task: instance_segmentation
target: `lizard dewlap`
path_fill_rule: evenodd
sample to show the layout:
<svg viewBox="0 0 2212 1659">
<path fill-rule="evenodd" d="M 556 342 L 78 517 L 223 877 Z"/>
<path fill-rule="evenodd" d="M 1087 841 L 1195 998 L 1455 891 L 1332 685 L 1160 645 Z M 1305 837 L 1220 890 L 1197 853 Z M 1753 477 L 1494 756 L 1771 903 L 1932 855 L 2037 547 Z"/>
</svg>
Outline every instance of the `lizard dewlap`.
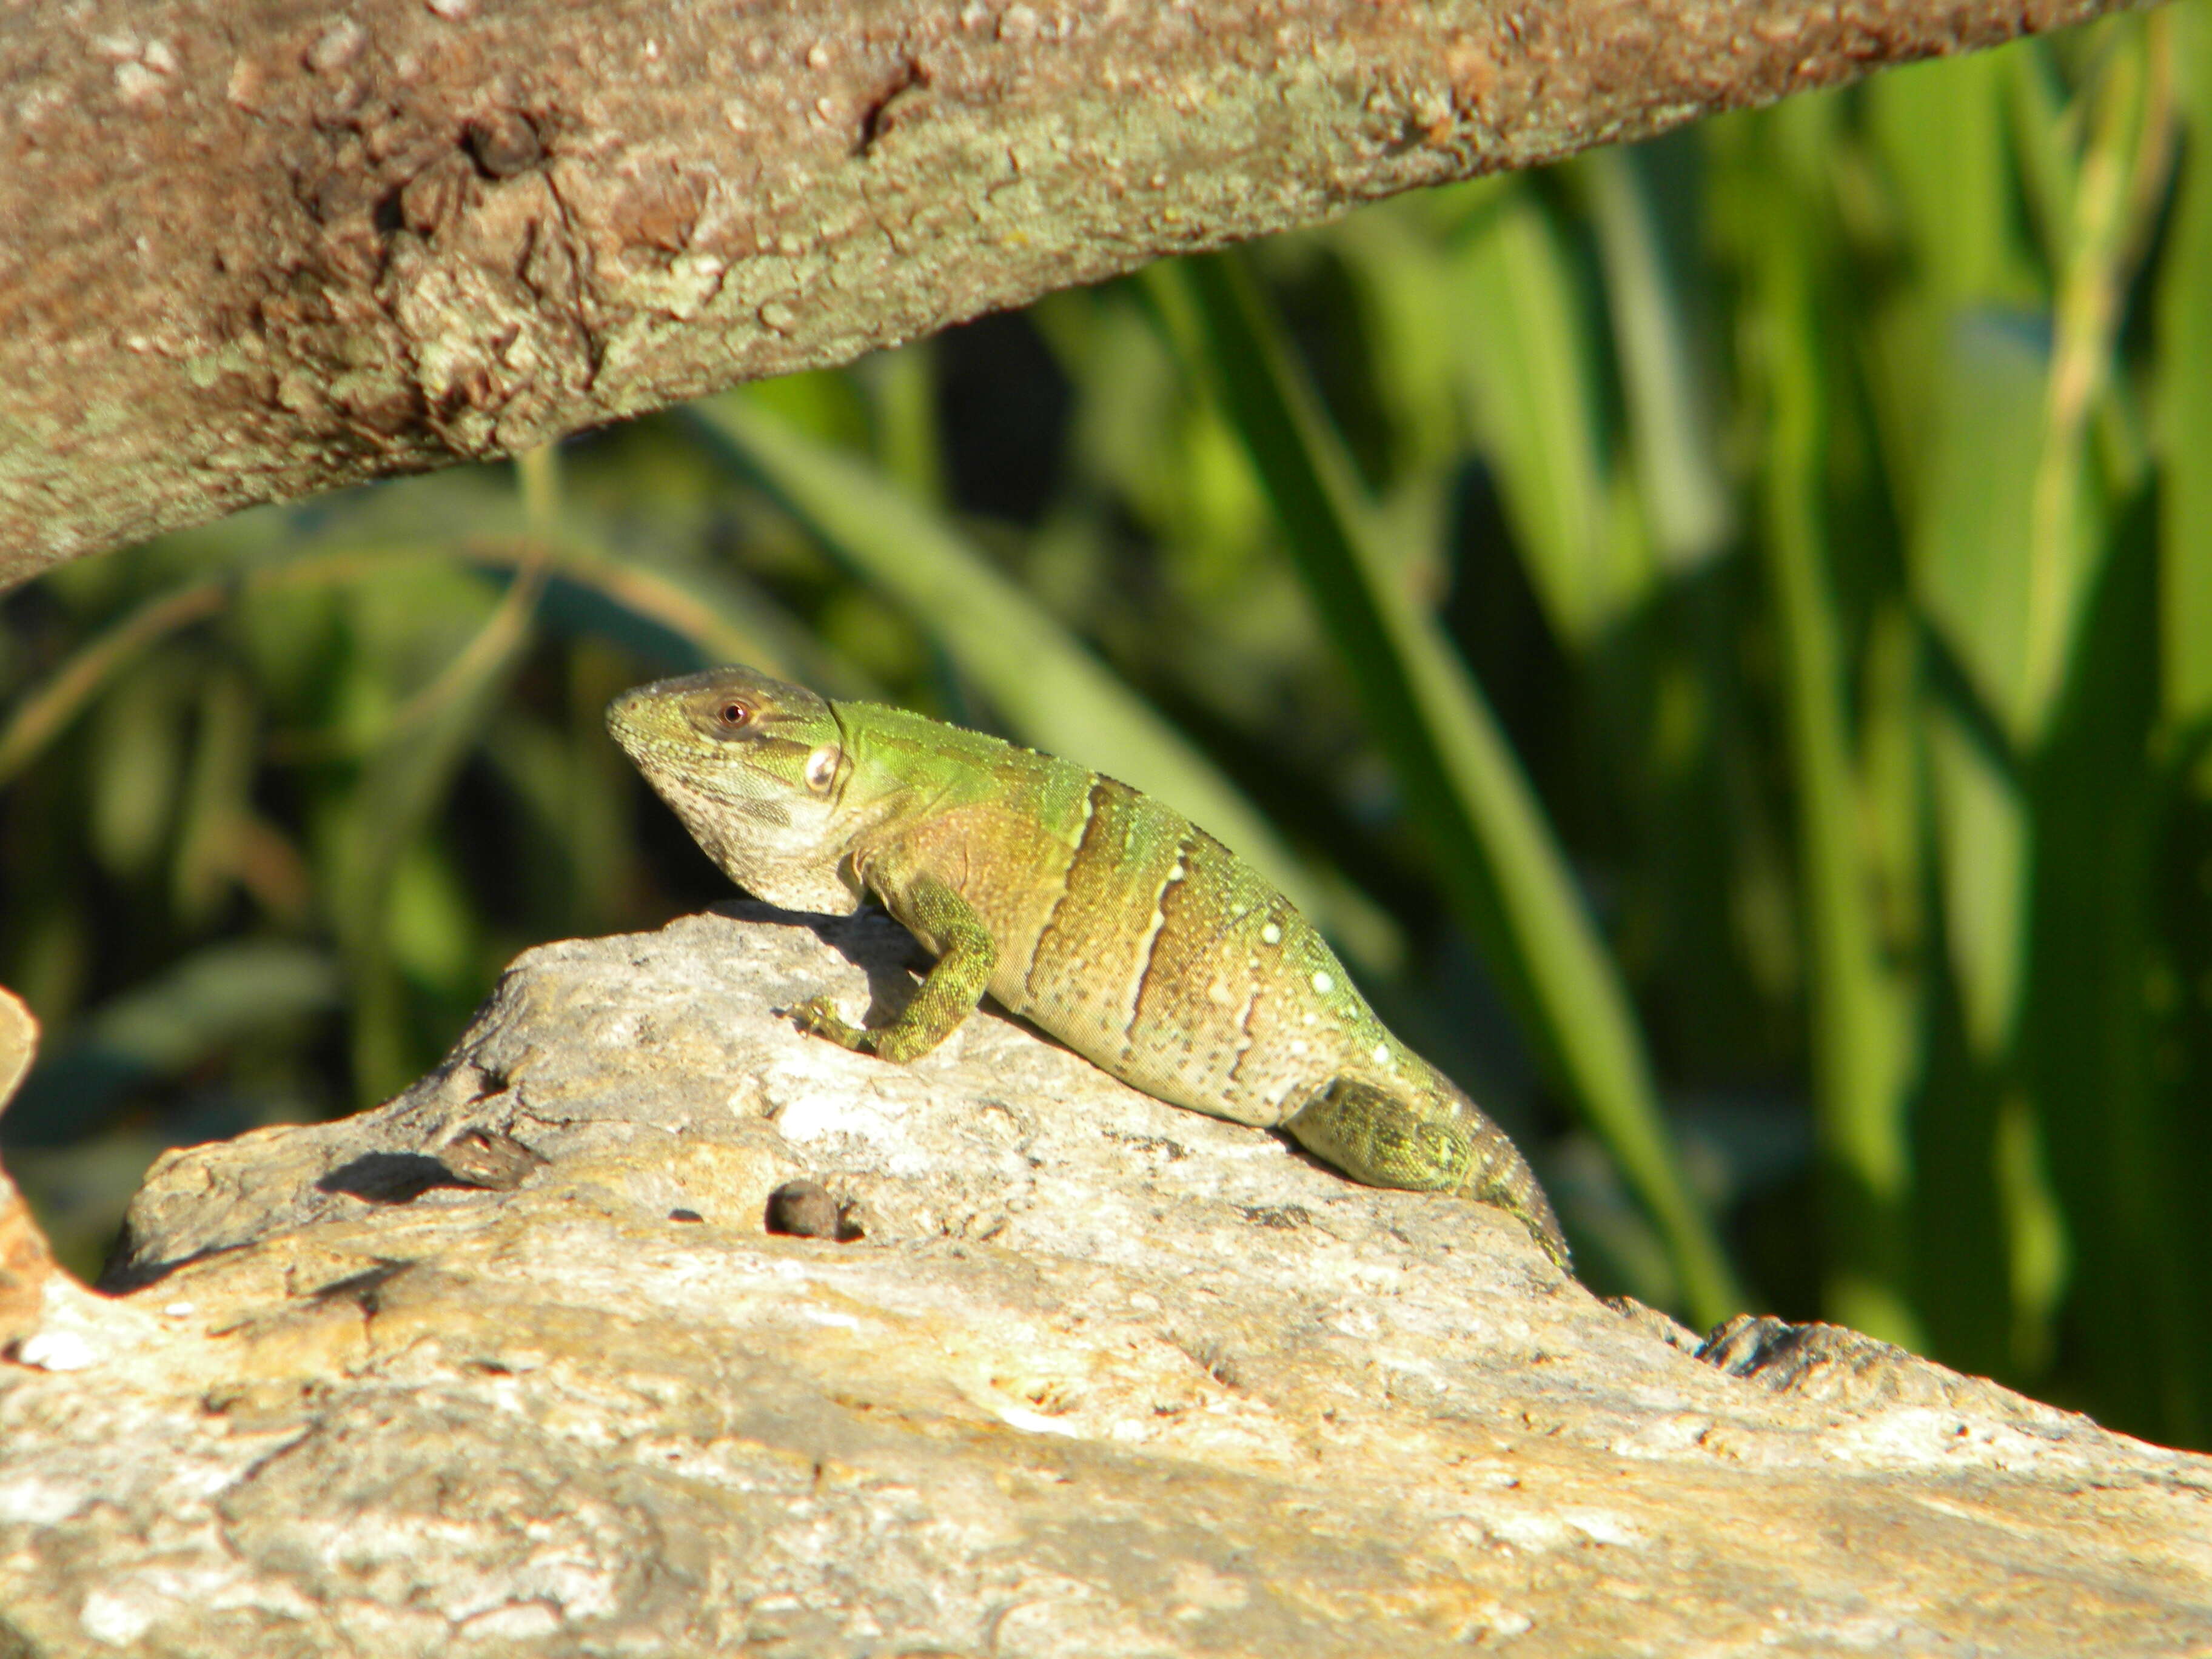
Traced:
<svg viewBox="0 0 2212 1659">
<path fill-rule="evenodd" d="M 848 1024 L 820 997 L 793 1012 L 806 1030 L 891 1061 L 912 1060 L 947 1037 L 987 992 L 1115 1076 L 1172 1104 L 1256 1127 L 1279 1127 L 1352 1178 L 1375 1185 L 1456 1193 L 1506 1209 L 1563 1267 L 1568 1253 L 1548 1200 L 1510 1140 L 1463 1093 L 1382 1025 L 1319 934 L 1282 896 L 1226 847 L 1164 805 L 1076 764 L 890 707 L 828 699 L 734 666 L 659 682 L 625 692 L 608 709 L 610 731 L 718 866 L 748 892 L 786 908 L 843 915 L 871 893 L 939 959 L 897 1019 L 872 1031 Z"/>
</svg>

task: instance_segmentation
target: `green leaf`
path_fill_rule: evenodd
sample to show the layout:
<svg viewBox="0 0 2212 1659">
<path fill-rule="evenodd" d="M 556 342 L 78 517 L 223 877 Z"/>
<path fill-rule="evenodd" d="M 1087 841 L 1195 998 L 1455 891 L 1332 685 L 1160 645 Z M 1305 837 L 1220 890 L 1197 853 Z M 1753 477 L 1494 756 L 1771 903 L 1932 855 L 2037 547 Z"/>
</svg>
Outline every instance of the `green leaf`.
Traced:
<svg viewBox="0 0 2212 1659">
<path fill-rule="evenodd" d="M 131 1090 L 152 1079 L 178 1077 L 237 1041 L 289 1021 L 329 1011 L 339 1004 L 341 980 L 336 963 L 325 950 L 288 941 L 250 940 L 213 945 L 187 957 L 151 981 L 118 996 L 91 1014 L 34 1069 L 5 1119 L 8 1139 L 14 1144 L 36 1145 L 77 1138 L 100 1125 Z"/>
<path fill-rule="evenodd" d="M 1918 1346 L 1923 1340 L 1911 1302 L 1906 1225 L 1912 1176 L 1905 1111 L 1910 1041 L 1904 990 L 1883 962 L 1869 850 L 1860 839 L 1865 802 L 1854 763 L 1843 620 L 1830 570 L 1821 496 L 1828 388 L 1813 307 L 1813 229 L 1780 190 L 1773 190 L 1766 234 L 1754 247 L 1753 300 L 1769 416 L 1765 550 L 1777 629 L 1782 640 L 1787 757 L 1796 794 L 1799 877 L 1808 946 L 1817 1138 L 1824 1158 L 1826 1301 L 1833 1316 L 1884 1339 Z"/>
<path fill-rule="evenodd" d="M 2039 737 L 2049 704 L 2030 681 L 2031 568 L 2026 553 L 2033 543 L 2036 482 L 2044 460 L 2050 356 L 2048 334 L 2039 319 L 1974 311 L 1959 315 L 1940 342 L 1930 439 L 1923 457 L 1908 550 L 1915 585 L 1922 606 L 2016 747 L 2030 749 Z"/>
<path fill-rule="evenodd" d="M 1863 88 L 1874 133 L 1895 192 L 1905 243 L 1923 294 L 1942 308 L 1991 300 L 2032 301 L 2039 295 L 2018 234 L 2007 103 L 2010 70 L 2001 53 L 1983 53 L 1899 69 L 1876 77 Z"/>
<path fill-rule="evenodd" d="M 219 611 L 227 599 L 222 583 L 195 582 L 148 601 L 79 647 L 52 677 L 18 703 L 0 731 L 0 783 L 6 783 L 25 768 L 88 706 L 101 690 L 170 635 Z"/>
<path fill-rule="evenodd" d="M 252 812 L 251 795 L 258 748 L 252 690 L 235 672 L 226 669 L 210 673 L 201 691 L 190 777 L 183 795 L 172 878 L 175 912 L 187 925 L 204 926 L 212 918 L 235 868 L 245 828 Z"/>
<path fill-rule="evenodd" d="M 1532 581 L 1559 637 L 1574 647 L 1585 646 L 1642 601 L 1654 574 L 1635 540 L 1613 534 L 1606 440 L 1582 303 L 1585 289 L 1547 213 L 1525 187 L 1489 216 L 1456 257 L 1458 341 L 1477 427 Z"/>
<path fill-rule="evenodd" d="M 2099 579 L 2081 663 L 2031 779 L 2036 831 L 2033 925 L 2021 1030 L 2023 1068 L 2064 1213 L 2074 1267 L 2069 1322 L 2080 1331 L 2080 1366 L 2097 1381 L 2102 1408 L 2125 1431 L 2185 1443 L 2212 1427 L 2212 1375 L 2203 1364 L 2203 1261 L 2198 1111 L 2166 1086 L 2172 991 L 2156 988 L 2164 973 L 2157 932 L 2164 907 L 2186 902 L 2185 888 L 2159 882 L 2160 842 L 2173 808 L 2169 780 L 2148 763 L 2160 697 L 2151 673 L 2159 633 L 2155 546 L 2148 510 L 2125 519 Z"/>
<path fill-rule="evenodd" d="M 1658 172 L 1676 151 L 1660 145 L 1590 150 L 1575 164 L 1589 185 L 1613 331 L 1619 349 L 1638 494 L 1649 522 L 1653 550 L 1662 567 L 1677 574 L 1697 568 L 1722 550 L 1735 533 L 1734 512 L 1721 459 L 1704 363 L 1691 326 L 1687 288 L 1692 276 L 1671 253 L 1661 226 L 1656 193 L 1667 176 Z"/>
<path fill-rule="evenodd" d="M 2212 8 L 2201 4 L 2175 9 L 2166 18 L 2176 45 L 2188 146 L 2157 280 L 2159 488 L 2161 496 L 2161 645 L 2166 718 L 2200 737 L 2212 728 Z"/>
<path fill-rule="evenodd" d="M 165 663 L 167 672 L 140 675 L 120 682 L 105 700 L 88 752 L 92 766 L 92 842 L 104 865 L 120 876 L 143 874 L 158 854 L 173 817 L 187 745 L 185 720 L 197 687 L 188 677 L 188 663 L 172 653 Z"/>
<path fill-rule="evenodd" d="M 1324 233 L 1353 280 L 1374 380 L 1382 390 L 1394 434 L 1409 470 L 1457 464 L 1462 435 L 1463 366 L 1437 343 L 1455 337 L 1462 300 L 1456 270 L 1443 246 L 1402 199 L 1340 222 Z"/>
<path fill-rule="evenodd" d="M 1993 755 L 1955 713 L 1938 703 L 1929 714 L 1929 755 L 1947 935 L 1972 1047 L 1981 1063 L 1994 1066 L 2010 1051 L 2017 1023 L 2026 962 L 2030 827 L 2021 789 L 2001 756 Z"/>
<path fill-rule="evenodd" d="M 540 555 L 519 568 L 502 595 L 484 609 L 463 644 L 393 707 L 373 709 L 361 717 L 375 743 L 358 784 L 345 798 L 333 849 L 334 921 L 353 976 L 353 1056 L 356 1093 L 365 1103 L 382 1099 L 410 1081 L 421 1058 L 410 1039 L 394 948 L 402 941 L 396 923 L 415 924 L 409 943 L 423 945 L 438 927 L 420 904 L 397 916 L 391 903 L 399 871 L 417 851 L 466 754 L 492 721 L 498 697 L 530 640 L 556 514 L 551 480 L 526 467 L 521 473 L 538 530 Z M 421 635 L 405 630 L 391 635 L 392 653 L 365 683 L 371 700 L 386 692 L 385 676 L 415 681 Z M 372 606 L 392 597 L 380 586 L 362 595 Z"/>
</svg>

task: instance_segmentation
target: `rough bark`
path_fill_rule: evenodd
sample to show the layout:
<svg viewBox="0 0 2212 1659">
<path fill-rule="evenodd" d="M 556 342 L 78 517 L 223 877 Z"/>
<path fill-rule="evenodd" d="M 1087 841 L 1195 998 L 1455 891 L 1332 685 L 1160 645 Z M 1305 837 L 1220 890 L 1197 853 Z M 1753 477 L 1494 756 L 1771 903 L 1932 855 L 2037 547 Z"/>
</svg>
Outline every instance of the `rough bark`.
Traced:
<svg viewBox="0 0 2212 1659">
<path fill-rule="evenodd" d="M 231 511 L 374 477 L 496 455 L 750 378 L 823 365 L 1153 258 L 1303 223 L 1399 190 L 1544 160 L 1914 58 L 1988 45 L 2112 9 L 2111 0 L 0 0 L 0 587 L 56 561 Z"/>
<path fill-rule="evenodd" d="M 770 1012 L 827 986 L 848 1011 L 906 994 L 912 944 L 879 916 L 826 925 L 739 906 L 647 935 L 545 946 L 519 961 L 440 1073 L 378 1112 L 173 1154 L 149 1176 L 106 1298 L 35 1264 L 0 1310 L 0 1653 L 686 1655 L 1301 1655 L 1910 1653 L 2169 1655 L 2212 1650 L 2212 1461 L 2148 1447 L 1844 1330 L 1740 1320 L 1705 1345 L 1650 1310 L 1607 1307 L 1551 1268 L 1516 1223 L 1458 1200 L 1353 1188 L 1275 1137 L 1164 1107 L 988 1012 L 913 1068 L 892 1067 L 799 1036 Z"/>
</svg>

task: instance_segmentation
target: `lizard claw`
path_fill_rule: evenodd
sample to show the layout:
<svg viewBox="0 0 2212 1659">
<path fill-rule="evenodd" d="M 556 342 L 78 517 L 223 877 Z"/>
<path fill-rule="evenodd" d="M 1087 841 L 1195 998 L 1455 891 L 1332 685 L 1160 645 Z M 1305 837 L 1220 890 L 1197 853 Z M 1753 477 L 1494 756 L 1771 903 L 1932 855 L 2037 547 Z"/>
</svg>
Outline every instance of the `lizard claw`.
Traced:
<svg viewBox="0 0 2212 1659">
<path fill-rule="evenodd" d="M 827 996 L 819 994 L 787 1011 L 799 1030 L 827 1039 L 851 1051 L 867 1052 L 870 1032 L 843 1021 Z"/>
</svg>

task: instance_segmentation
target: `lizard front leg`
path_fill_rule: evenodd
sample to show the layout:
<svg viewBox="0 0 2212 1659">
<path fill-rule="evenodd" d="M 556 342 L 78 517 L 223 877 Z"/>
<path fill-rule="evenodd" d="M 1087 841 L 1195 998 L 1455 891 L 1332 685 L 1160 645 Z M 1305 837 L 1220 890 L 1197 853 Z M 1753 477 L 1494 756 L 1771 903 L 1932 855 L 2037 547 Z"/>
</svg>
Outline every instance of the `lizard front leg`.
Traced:
<svg viewBox="0 0 2212 1659">
<path fill-rule="evenodd" d="M 940 953 L 916 994 L 891 1024 L 873 1030 L 854 1026 L 840 1018 L 826 996 L 816 996 L 790 1012 L 799 1028 L 852 1049 L 897 1063 L 912 1060 L 939 1045 L 975 1009 L 989 984 L 998 957 L 998 945 L 979 916 L 957 891 L 935 876 L 922 872 L 884 896 L 898 920 Z"/>
</svg>

